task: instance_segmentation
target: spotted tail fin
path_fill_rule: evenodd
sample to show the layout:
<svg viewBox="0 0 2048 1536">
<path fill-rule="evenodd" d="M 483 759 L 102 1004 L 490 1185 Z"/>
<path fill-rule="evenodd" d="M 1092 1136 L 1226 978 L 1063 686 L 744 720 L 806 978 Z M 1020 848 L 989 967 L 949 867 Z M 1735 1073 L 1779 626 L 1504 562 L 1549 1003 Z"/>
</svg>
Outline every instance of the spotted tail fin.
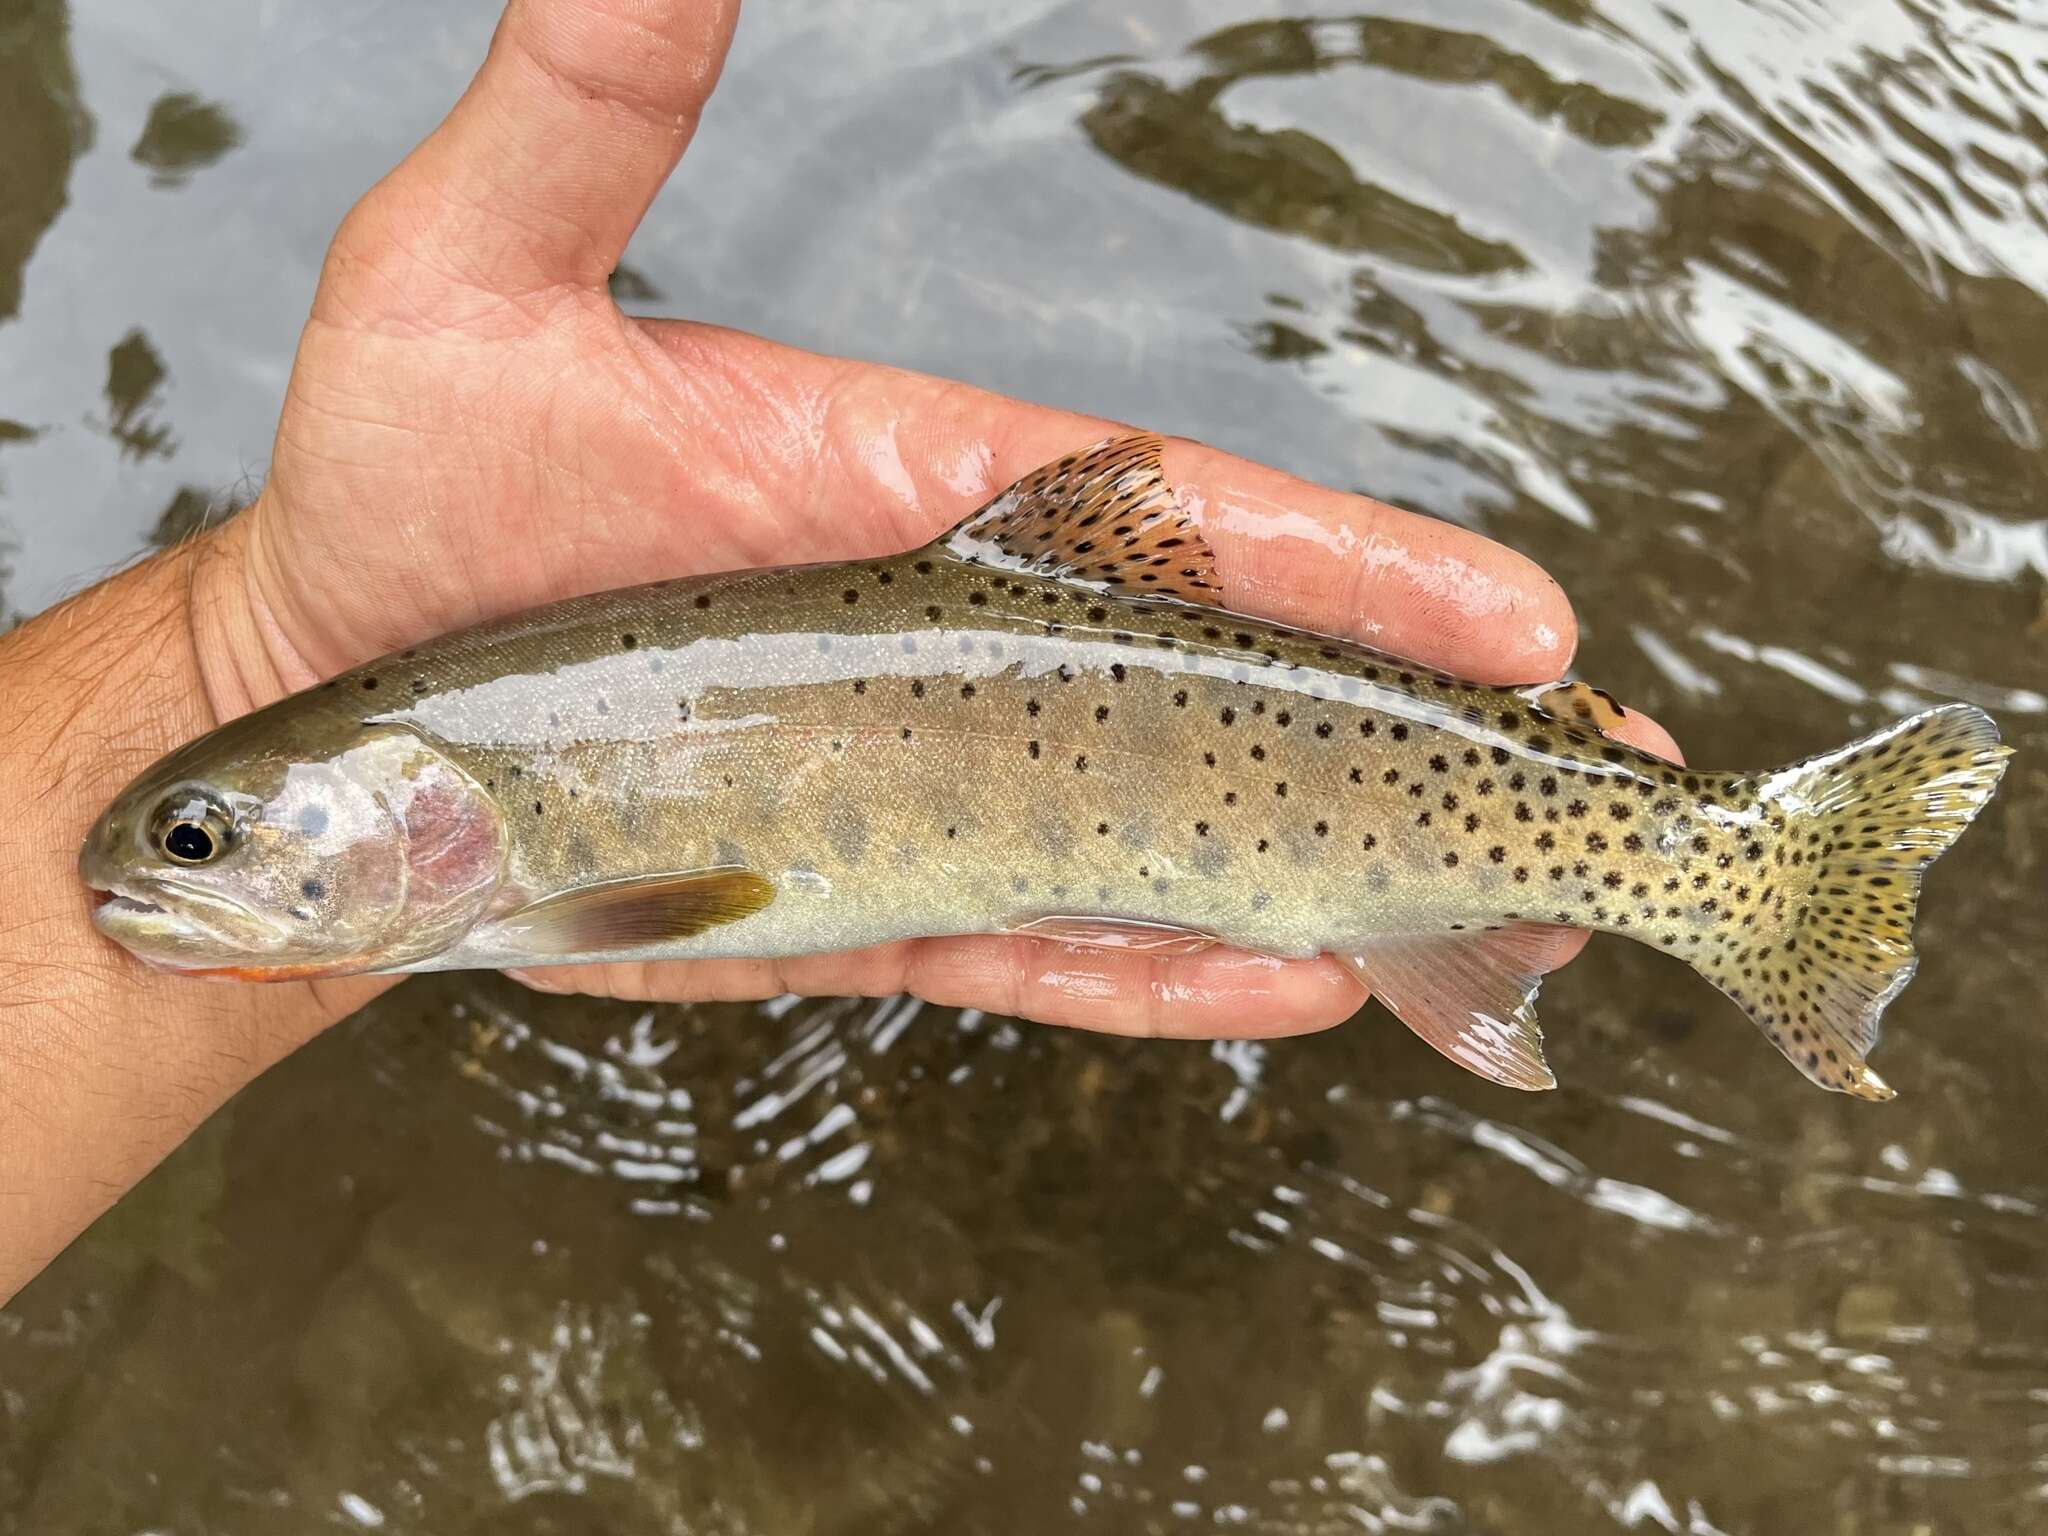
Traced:
<svg viewBox="0 0 2048 1536">
<path fill-rule="evenodd" d="M 2009 754 L 1987 713 L 1956 703 L 1903 720 L 1848 746 L 1764 776 L 1756 782 L 1760 805 L 1775 831 L 1774 865 L 1786 898 L 1774 924 L 1756 929 L 1754 939 L 1695 962 L 1703 972 L 1738 1003 L 1797 1067 L 1822 1087 L 1873 1100 L 1889 1099 L 1894 1092 L 1864 1061 L 1877 1041 L 1882 1011 L 1911 978 L 1918 961 L 1910 937 L 1924 871 L 1957 838 L 1995 791 Z"/>
</svg>

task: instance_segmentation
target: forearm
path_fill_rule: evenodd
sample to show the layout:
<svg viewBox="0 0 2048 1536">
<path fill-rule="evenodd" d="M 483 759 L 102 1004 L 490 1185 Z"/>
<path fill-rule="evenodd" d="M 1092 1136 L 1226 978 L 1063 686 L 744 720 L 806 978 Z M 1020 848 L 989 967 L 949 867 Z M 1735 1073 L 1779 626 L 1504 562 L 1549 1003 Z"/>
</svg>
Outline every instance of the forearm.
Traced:
<svg viewBox="0 0 2048 1536">
<path fill-rule="evenodd" d="M 282 691 L 246 602 L 240 599 L 239 530 L 222 530 L 126 570 L 0 639 L 0 801 L 11 809 L 0 825 L 0 1143 L 0 1302 L 6 1299 L 234 1091 L 356 1001 L 354 990 L 317 993 L 302 985 L 258 988 L 181 979 L 149 971 L 90 924 L 91 898 L 74 873 L 78 846 L 93 817 L 130 777 L 163 752 Z"/>
</svg>

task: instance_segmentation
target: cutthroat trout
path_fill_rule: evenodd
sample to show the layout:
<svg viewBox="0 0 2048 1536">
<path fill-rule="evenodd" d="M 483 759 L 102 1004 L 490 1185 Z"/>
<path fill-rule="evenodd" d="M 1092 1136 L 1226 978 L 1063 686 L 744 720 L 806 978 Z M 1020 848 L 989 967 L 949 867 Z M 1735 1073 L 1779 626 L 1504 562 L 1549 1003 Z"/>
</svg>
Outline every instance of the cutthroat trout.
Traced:
<svg viewBox="0 0 2048 1536">
<path fill-rule="evenodd" d="M 381 659 L 231 723 L 167 756 L 126 788 L 91 830 L 80 859 L 101 930 L 156 966 L 250 979 L 597 961 L 792 956 L 951 933 L 1041 933 L 1076 943 L 1167 948 L 1221 942 L 1287 957 L 1333 954 L 1419 1036 L 1475 1073 L 1516 1088 L 1551 1087 L 1532 1006 L 1550 924 L 1617 933 L 1679 956 L 1730 996 L 1811 1081 L 1870 1099 L 1892 1092 L 1864 1060 L 1916 961 L 1909 936 L 1922 873 L 1994 793 L 2006 753 L 1987 714 L 1963 704 L 1936 708 L 1824 755 L 1762 774 L 1683 769 L 1604 736 L 1619 706 L 1583 684 L 1483 687 L 1347 642 L 1222 611 L 1208 546 L 1163 479 L 1158 438 L 1133 435 L 1045 465 L 930 546 L 894 558 L 677 580 L 563 602 Z"/>
</svg>

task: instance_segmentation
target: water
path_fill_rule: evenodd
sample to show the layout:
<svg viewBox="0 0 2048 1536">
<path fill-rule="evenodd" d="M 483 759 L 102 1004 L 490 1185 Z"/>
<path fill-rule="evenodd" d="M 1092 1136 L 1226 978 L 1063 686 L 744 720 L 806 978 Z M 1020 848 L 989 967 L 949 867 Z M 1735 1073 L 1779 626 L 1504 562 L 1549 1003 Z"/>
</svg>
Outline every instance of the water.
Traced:
<svg viewBox="0 0 2048 1536">
<path fill-rule="evenodd" d="M 1543 560 L 1579 604 L 1584 674 L 1666 721 L 1700 761 L 1750 766 L 1793 757 L 1945 697 L 1988 706 L 2019 751 L 1999 800 L 1929 882 L 1919 979 L 1895 1010 L 1879 1064 L 1903 1096 L 1882 1109 L 1815 1093 L 1697 978 L 1641 948 L 1601 940 L 1544 994 L 1558 1094 L 1530 1100 L 1461 1076 L 1376 1013 L 1307 1041 L 1207 1047 L 1092 1039 L 892 1001 L 659 1010 L 538 999 L 488 977 L 410 984 L 255 1085 L 0 1315 L 0 1532 L 504 1532 L 1651 1531 L 1993 1536 L 2048 1527 L 2048 1144 L 2041 1127 L 2048 614 L 2041 415 L 2048 392 L 2048 32 L 1995 0 L 1726 0 L 1675 9 L 1631 0 L 1447 0 L 1279 16 L 1246 0 L 755 4 L 697 148 L 629 252 L 628 300 L 1178 431 L 1479 527 Z M 293 341 L 333 222 L 459 90 L 492 25 L 492 7 L 15 0 L 0 24 L 0 521 L 8 612 L 29 613 L 260 476 Z"/>
</svg>

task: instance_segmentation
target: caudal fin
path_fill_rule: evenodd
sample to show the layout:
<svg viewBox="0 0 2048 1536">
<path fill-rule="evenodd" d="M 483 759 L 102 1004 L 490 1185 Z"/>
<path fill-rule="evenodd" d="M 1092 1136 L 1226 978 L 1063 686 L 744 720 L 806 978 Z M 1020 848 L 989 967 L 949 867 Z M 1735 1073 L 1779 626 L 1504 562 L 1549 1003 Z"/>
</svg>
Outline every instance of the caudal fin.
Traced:
<svg viewBox="0 0 2048 1536">
<path fill-rule="evenodd" d="M 1912 977 L 1918 961 L 1910 938 L 1924 869 L 1955 840 L 1993 794 L 2009 754 L 1987 713 L 1958 703 L 1926 711 L 1843 748 L 1761 777 L 1756 792 L 1777 836 L 1771 856 L 1783 904 L 1772 907 L 1773 922 L 1698 964 L 1809 1078 L 1824 1087 L 1873 1100 L 1890 1099 L 1894 1092 L 1864 1061 L 1878 1039 L 1881 1014 Z"/>
</svg>

